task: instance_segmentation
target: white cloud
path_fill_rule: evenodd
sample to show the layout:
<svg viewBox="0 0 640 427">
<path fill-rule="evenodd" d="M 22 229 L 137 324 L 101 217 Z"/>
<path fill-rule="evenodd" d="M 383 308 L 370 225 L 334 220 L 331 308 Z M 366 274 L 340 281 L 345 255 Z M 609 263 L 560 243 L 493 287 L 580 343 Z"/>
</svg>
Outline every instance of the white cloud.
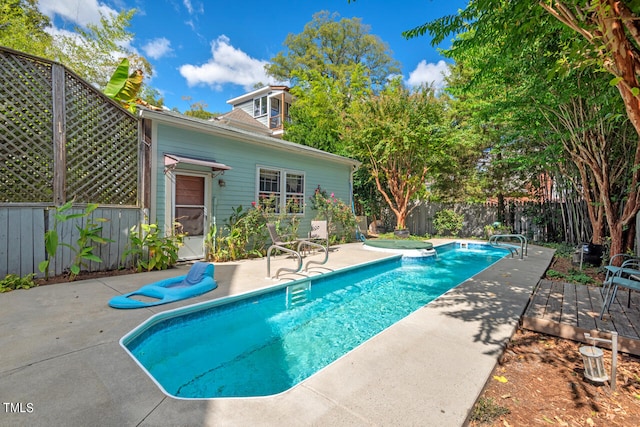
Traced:
<svg viewBox="0 0 640 427">
<path fill-rule="evenodd" d="M 190 0 L 183 0 L 183 3 L 189 14 L 193 14 L 194 9 L 193 8 L 192 4 Z"/>
<path fill-rule="evenodd" d="M 38 9 L 44 14 L 52 18 L 56 15 L 63 19 L 78 25 L 84 27 L 88 24 L 98 24 L 100 21 L 100 13 L 106 17 L 117 13 L 117 11 L 104 4 L 98 2 L 98 0 L 68 0 L 64 1 L 56 0 L 40 0 L 38 4 Z"/>
<path fill-rule="evenodd" d="M 438 61 L 438 63 L 428 63 L 423 59 L 417 66 L 415 70 L 410 73 L 407 82 L 407 86 L 416 87 L 425 84 L 433 85 L 436 89 L 444 87 L 444 77 L 449 74 L 448 64 L 443 60 Z"/>
<path fill-rule="evenodd" d="M 162 38 L 157 38 L 150 41 L 143 46 L 142 45 L 142 49 L 148 57 L 156 60 L 172 52 L 171 43 L 166 37 L 160 37 Z"/>
<path fill-rule="evenodd" d="M 264 67 L 268 61 L 252 58 L 244 52 L 232 46 L 227 36 L 221 34 L 211 45 L 212 57 L 203 65 L 184 64 L 179 69 L 181 75 L 185 78 L 189 86 L 207 85 L 217 90 L 221 89 L 224 84 L 234 84 L 243 86 L 245 90 L 250 91 L 256 83 L 268 83 L 270 79 L 265 72 Z"/>
</svg>

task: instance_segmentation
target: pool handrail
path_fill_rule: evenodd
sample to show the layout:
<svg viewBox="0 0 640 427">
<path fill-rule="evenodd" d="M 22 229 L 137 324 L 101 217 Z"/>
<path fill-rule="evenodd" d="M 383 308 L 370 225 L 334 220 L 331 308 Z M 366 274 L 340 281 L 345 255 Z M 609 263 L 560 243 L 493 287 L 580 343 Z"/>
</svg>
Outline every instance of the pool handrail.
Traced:
<svg viewBox="0 0 640 427">
<path fill-rule="evenodd" d="M 309 264 L 316 264 L 321 265 L 325 264 L 328 260 L 329 255 L 328 244 L 328 238 L 327 240 L 327 245 L 325 245 L 307 240 L 301 240 L 298 245 L 298 251 L 300 254 L 300 249 L 304 246 L 309 246 L 321 249 L 323 250 L 325 255 L 323 260 L 321 261 L 310 259 L 305 265 L 304 270 L 308 272 Z"/>
<path fill-rule="evenodd" d="M 301 254 L 297 251 L 278 245 L 272 245 L 268 248 L 267 255 L 267 276 L 270 280 L 272 277 L 277 279 L 281 271 L 285 271 L 289 272 L 294 273 L 301 271 L 302 267 L 302 258 Z M 274 249 L 289 253 L 297 257 L 298 263 L 297 268 L 282 267 L 277 270 L 274 277 L 271 276 L 271 269 L 270 267 L 271 253 Z"/>
<path fill-rule="evenodd" d="M 520 234 L 497 234 L 490 236 L 488 244 L 495 247 L 505 248 L 510 251 L 512 257 L 513 259 L 514 252 L 519 255 L 520 259 L 523 259 L 523 256 L 528 256 L 528 239 L 524 235 Z M 518 246 L 506 243 L 500 242 L 500 239 L 518 239 L 520 242 L 520 250 L 518 253 Z"/>
</svg>

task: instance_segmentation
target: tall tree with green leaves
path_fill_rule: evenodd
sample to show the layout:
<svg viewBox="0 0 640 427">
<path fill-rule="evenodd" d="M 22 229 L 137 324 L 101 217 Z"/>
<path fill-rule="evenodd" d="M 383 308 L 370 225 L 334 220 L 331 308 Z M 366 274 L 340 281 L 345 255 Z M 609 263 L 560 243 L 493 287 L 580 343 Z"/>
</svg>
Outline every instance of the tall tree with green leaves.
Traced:
<svg viewBox="0 0 640 427">
<path fill-rule="evenodd" d="M 363 167 L 369 171 L 379 192 L 396 216 L 396 229 L 406 229 L 406 219 L 415 206 L 414 201 L 427 193 L 426 181 L 437 165 L 448 160 L 448 129 L 445 119 L 445 103 L 442 98 L 438 98 L 432 88 L 424 87 L 414 93 L 404 87 L 399 79 L 395 80 L 377 95 L 354 102 L 346 119 L 344 138 L 353 156 L 363 162 Z"/>
<path fill-rule="evenodd" d="M 70 68 L 80 76 L 98 87 L 105 87 L 108 82 L 112 72 L 118 65 L 123 57 L 127 58 L 132 69 L 141 70 L 144 76 L 148 78 L 152 76 L 153 70 L 149 62 L 142 56 L 125 47 L 135 36 L 128 30 L 132 17 L 136 13 L 136 9 L 129 9 L 107 16 L 101 14 L 100 24 L 89 24 L 84 28 L 78 26 L 74 28 L 75 34 L 58 37 L 54 42 L 60 54 L 58 60 Z"/>
<path fill-rule="evenodd" d="M 41 13 L 37 8 L 38 4 L 38 0 L 2 0 L 0 7 L 0 45 L 16 50 L 37 56 L 51 58 L 54 54 L 52 51 L 52 37 L 46 30 L 51 24 L 49 18 Z"/>
<path fill-rule="evenodd" d="M 295 101 L 290 110 L 291 122 L 285 124 L 286 139 L 292 141 L 337 154 L 345 154 L 345 149 L 340 136 L 344 127 L 344 117 L 353 99 L 359 99 L 372 93 L 368 86 L 363 70 L 364 66 L 356 65 L 349 84 L 329 77 L 316 70 L 297 70 L 293 73 L 296 78 L 297 85 L 291 88 L 291 93 L 295 97 Z"/>
<path fill-rule="evenodd" d="M 357 65 L 363 65 L 366 72 L 366 76 L 373 86 L 379 88 L 384 87 L 389 76 L 399 72 L 399 64 L 391 56 L 388 46 L 377 36 L 370 34 L 370 27 L 363 24 L 360 18 L 340 18 L 337 13 L 330 14 L 327 10 L 313 14 L 312 22 L 307 23 L 301 34 L 289 34 L 284 42 L 286 50 L 278 53 L 265 68 L 268 74 L 282 81 L 292 80 L 292 86 L 296 85 L 294 70 L 316 71 L 324 76 L 337 80 L 348 82 Z"/>
<path fill-rule="evenodd" d="M 475 65 L 475 73 L 467 90 L 478 88 L 476 82 L 494 78 L 501 86 L 506 98 L 491 107 L 520 128 L 517 132 L 542 152 L 549 149 L 562 156 L 562 160 L 584 165 L 588 178 L 580 184 L 588 201 L 587 191 L 594 190 L 591 208 L 602 206 L 611 238 L 611 252 L 616 253 L 625 251 L 634 232 L 633 220 L 640 207 L 640 195 L 637 190 L 640 174 L 640 153 L 636 139 L 630 146 L 627 137 L 621 139 L 609 125 L 620 111 L 615 109 L 608 111 L 609 116 L 591 117 L 583 113 L 593 110 L 594 104 L 583 104 L 592 95 L 576 82 L 581 70 L 591 73 L 588 79 L 601 86 L 599 93 L 606 93 L 607 86 L 598 75 L 598 71 L 609 67 L 618 60 L 612 49 L 623 50 L 632 62 L 637 55 L 627 42 L 634 39 L 633 34 L 623 41 L 621 33 L 606 26 L 616 23 L 625 27 L 632 34 L 636 24 L 622 17 L 626 12 L 611 15 L 613 9 L 631 11 L 621 6 L 620 2 L 596 1 L 587 3 L 575 1 L 533 3 L 523 0 L 504 2 L 496 0 L 480 0 L 472 2 L 457 15 L 444 17 L 408 31 L 407 36 L 416 36 L 428 31 L 434 36 L 433 43 L 439 43 L 444 37 L 461 33 L 449 53 L 457 62 L 461 56 Z M 551 116 L 564 135 L 579 129 L 586 132 L 583 136 L 593 137 L 573 139 L 577 144 L 566 145 L 568 139 L 554 138 L 553 126 L 548 120 Z M 559 25 L 560 21 L 548 11 L 559 8 L 570 17 L 572 9 L 582 29 Z M 571 113 L 572 123 L 566 122 L 567 112 L 561 113 L 564 108 L 573 108 L 577 102 L 586 106 L 579 115 Z M 634 101 L 622 95 L 627 115 L 635 125 L 632 110 Z M 622 81 L 617 74 L 612 82 L 621 91 L 620 85 L 630 85 L 628 92 L 635 96 L 632 83 Z M 579 31 L 585 39 L 576 38 L 572 31 Z M 613 164 L 621 173 L 611 173 Z M 546 110 L 555 112 L 544 116 L 540 113 Z M 597 31 L 614 31 L 605 36 Z M 515 138 L 503 138 L 507 141 L 519 141 Z M 601 115 L 606 113 L 600 104 Z M 605 176 L 617 180 L 600 179 Z M 596 220 L 594 225 L 596 229 L 600 226 Z M 594 36 L 591 40 L 585 31 Z M 600 236 L 595 229 L 596 240 Z"/>
<path fill-rule="evenodd" d="M 343 124 L 342 119 L 351 102 L 367 92 L 374 92 L 384 87 L 390 75 L 399 73 L 399 65 L 391 56 L 388 46 L 377 36 L 370 34 L 370 28 L 358 18 L 340 18 L 338 14 L 323 11 L 315 14 L 311 22 L 307 23 L 301 34 L 289 34 L 284 43 L 286 49 L 272 58 L 266 68 L 268 74 L 281 81 L 290 81 L 291 93 L 297 98 L 290 111 L 292 122 L 285 125 L 285 136 L 287 140 L 342 154 L 343 150 L 339 137 Z"/>
</svg>

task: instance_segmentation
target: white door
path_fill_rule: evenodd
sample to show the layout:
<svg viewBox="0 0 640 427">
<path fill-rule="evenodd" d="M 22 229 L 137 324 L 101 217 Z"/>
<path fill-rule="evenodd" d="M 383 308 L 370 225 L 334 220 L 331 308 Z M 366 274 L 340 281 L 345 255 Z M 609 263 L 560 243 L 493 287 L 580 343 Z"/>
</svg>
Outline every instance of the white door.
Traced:
<svg viewBox="0 0 640 427">
<path fill-rule="evenodd" d="M 174 213 L 173 218 L 182 225 L 182 232 L 187 234 L 184 240 L 184 244 L 179 250 L 179 259 L 198 259 L 204 257 L 204 236 L 207 230 L 208 219 L 207 216 L 208 211 L 206 201 L 207 176 L 188 174 L 183 174 L 176 172 L 175 177 L 174 206 Z"/>
</svg>

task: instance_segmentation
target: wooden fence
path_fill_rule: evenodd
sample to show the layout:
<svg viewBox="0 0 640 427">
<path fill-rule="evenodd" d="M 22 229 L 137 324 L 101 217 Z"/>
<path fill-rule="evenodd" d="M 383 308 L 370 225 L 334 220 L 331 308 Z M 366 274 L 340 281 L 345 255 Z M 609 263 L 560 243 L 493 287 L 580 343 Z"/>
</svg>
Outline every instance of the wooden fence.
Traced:
<svg viewBox="0 0 640 427">
<path fill-rule="evenodd" d="M 38 264 L 46 258 L 44 243 L 44 234 L 46 230 L 53 227 L 55 210 L 45 207 L 14 206 L 10 207 L 2 206 L 0 210 L 0 278 L 4 278 L 8 273 L 23 276 L 34 272 L 39 278 L 44 276 L 38 269 Z M 131 227 L 141 222 L 141 210 L 135 207 L 102 207 L 97 209 L 87 218 L 80 218 L 58 223 L 57 231 L 60 241 L 75 247 L 79 234 L 77 226 L 83 227 L 88 219 L 105 218 L 106 222 L 100 224 L 103 228 L 101 236 L 113 240 L 113 242 L 96 246 L 94 253 L 102 259 L 102 263 L 91 262 L 88 266 L 83 266 L 82 270 L 95 271 L 114 270 L 123 266 L 121 258 L 129 242 L 128 238 Z M 75 255 L 71 249 L 65 246 L 60 246 L 54 259 L 50 261 L 49 275 L 53 276 L 65 273 L 73 262 Z M 84 209 L 74 208 L 67 213 L 82 213 Z"/>
<path fill-rule="evenodd" d="M 96 271 L 117 268 L 128 239 L 128 229 L 140 222 L 142 164 L 145 152 L 139 142 L 140 126 L 139 119 L 61 64 L 5 48 L 0 46 L 0 174 L 0 280 L 10 273 L 22 276 L 38 272 L 38 263 L 45 259 L 44 237 L 47 230 L 53 226 L 55 207 L 74 199 L 74 212 L 82 213 L 87 203 L 98 203 L 101 207 L 92 213 L 94 218 L 103 217 L 110 220 L 104 224 L 103 236 L 116 242 L 97 247 L 96 253 L 105 262 L 89 264 L 88 271 Z M 71 250 L 62 246 L 50 266 L 50 275 L 62 274 L 70 265 L 73 259 Z M 60 242 L 74 246 L 78 237 L 74 220 L 59 224 Z"/>
<path fill-rule="evenodd" d="M 485 238 L 485 226 L 490 225 L 498 221 L 498 206 L 493 203 L 462 203 L 454 204 L 432 203 L 422 203 L 412 211 L 407 220 L 407 226 L 412 235 L 438 235 L 433 223 L 436 214 L 443 209 L 452 209 L 457 213 L 463 215 L 463 227 L 458 236 L 463 237 L 470 237 Z M 533 241 L 566 241 L 573 243 L 567 237 L 567 230 L 563 229 L 561 203 L 548 203 L 544 208 L 538 203 L 529 202 L 521 203 L 506 203 L 504 215 L 501 222 L 513 232 L 523 234 Z M 384 221 L 386 228 L 393 227 L 394 218 L 392 216 Z"/>
</svg>

